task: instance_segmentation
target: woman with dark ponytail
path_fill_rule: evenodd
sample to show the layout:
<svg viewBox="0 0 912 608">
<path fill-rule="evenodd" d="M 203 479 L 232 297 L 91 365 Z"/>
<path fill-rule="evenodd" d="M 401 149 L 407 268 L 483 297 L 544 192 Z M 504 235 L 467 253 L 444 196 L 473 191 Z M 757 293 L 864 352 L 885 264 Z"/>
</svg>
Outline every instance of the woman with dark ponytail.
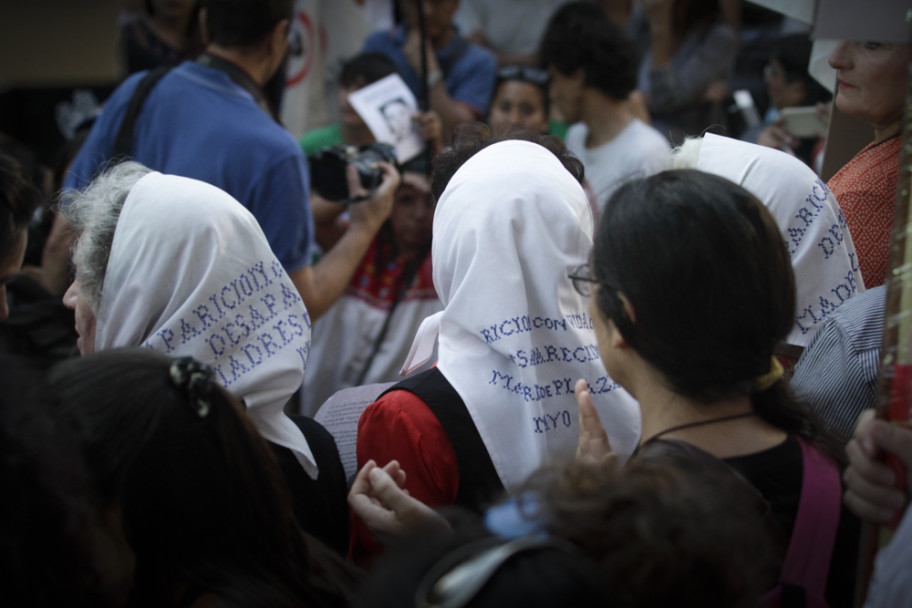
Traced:
<svg viewBox="0 0 912 608">
<path fill-rule="evenodd" d="M 789 255 L 773 217 L 751 193 L 723 178 L 696 171 L 680 169 L 626 184 L 608 201 L 599 226 L 590 265 L 575 276 L 577 288 L 592 295 L 590 306 L 603 362 L 610 376 L 638 399 L 642 416 L 641 455 L 679 441 L 725 461 L 763 495 L 787 538 L 793 539 L 779 583 L 802 587 L 807 595 L 820 594 L 831 606 L 851 604 L 858 521 L 840 506 L 841 489 L 835 451 L 805 406 L 793 400 L 774 352 L 794 323 L 795 284 Z M 810 563 L 823 563 L 818 580 L 789 580 L 800 546 L 814 547 L 803 556 Z M 584 419 L 589 411 L 587 387 L 581 383 L 576 388 Z M 822 526 L 816 531 L 831 542 L 806 541 L 808 522 Z M 597 426 L 586 426 L 594 431 L 580 440 L 583 455 L 590 439 L 599 437 Z"/>
</svg>

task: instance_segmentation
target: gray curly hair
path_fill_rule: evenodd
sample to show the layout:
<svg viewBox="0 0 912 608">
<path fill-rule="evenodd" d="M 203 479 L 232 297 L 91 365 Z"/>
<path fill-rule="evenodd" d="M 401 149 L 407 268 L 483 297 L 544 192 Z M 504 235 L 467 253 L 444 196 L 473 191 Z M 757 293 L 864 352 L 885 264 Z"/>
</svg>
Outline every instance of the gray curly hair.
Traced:
<svg viewBox="0 0 912 608">
<path fill-rule="evenodd" d="M 61 196 L 61 212 L 64 218 L 76 231 L 78 238 L 75 243 L 72 256 L 81 293 L 88 297 L 93 312 L 97 313 L 116 227 L 124 204 L 129 193 L 135 184 L 152 170 L 136 161 L 127 161 L 109 167 L 100 174 L 83 190 L 67 190 Z"/>
</svg>

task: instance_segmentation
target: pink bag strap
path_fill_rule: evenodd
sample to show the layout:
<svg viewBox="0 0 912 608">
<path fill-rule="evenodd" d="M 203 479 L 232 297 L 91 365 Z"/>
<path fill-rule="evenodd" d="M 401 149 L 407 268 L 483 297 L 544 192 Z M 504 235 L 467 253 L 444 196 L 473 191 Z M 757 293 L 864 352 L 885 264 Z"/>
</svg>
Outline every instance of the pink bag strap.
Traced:
<svg viewBox="0 0 912 608">
<path fill-rule="evenodd" d="M 839 471 L 835 464 L 799 437 L 803 460 L 802 488 L 795 522 L 780 578 L 780 583 L 802 586 L 809 594 L 817 594 L 820 598 L 825 596 L 828 575 L 839 523 L 842 491 Z"/>
</svg>

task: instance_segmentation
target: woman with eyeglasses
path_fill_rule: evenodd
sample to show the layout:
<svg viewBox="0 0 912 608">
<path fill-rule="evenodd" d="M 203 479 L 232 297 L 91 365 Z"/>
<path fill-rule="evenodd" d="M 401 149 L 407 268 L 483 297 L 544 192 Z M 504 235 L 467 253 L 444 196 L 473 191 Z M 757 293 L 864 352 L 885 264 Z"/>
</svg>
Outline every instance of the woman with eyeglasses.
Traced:
<svg viewBox="0 0 912 608">
<path fill-rule="evenodd" d="M 550 79 L 544 70 L 524 65 L 509 65 L 499 68 L 493 97 L 489 112 L 488 121 L 495 135 L 500 135 L 516 130 L 527 130 L 546 134 L 549 130 L 549 114 L 550 110 L 548 88 Z"/>
<path fill-rule="evenodd" d="M 841 507 L 841 487 L 838 467 L 826 454 L 826 435 L 817 427 L 807 407 L 794 401 L 773 352 L 794 324 L 795 286 L 790 258 L 776 222 L 760 201 L 747 191 L 723 178 L 692 170 L 670 171 L 625 185 L 606 203 L 587 273 L 578 277 L 577 287 L 592 295 L 590 305 L 602 361 L 607 371 L 638 400 L 643 423 L 639 452 L 664 441 L 684 442 L 726 462 L 766 498 L 785 535 L 796 542 L 782 549 L 791 557 L 807 544 L 809 530 L 802 512 L 821 525 L 812 550 L 803 557 L 817 566 L 818 578 L 786 582 L 799 583 L 810 594 L 824 595 L 830 606 L 851 605 L 857 537 L 857 519 Z M 600 429 L 584 424 L 580 451 L 598 456 L 603 453 Z M 582 418 L 589 418 L 588 392 L 582 384 L 576 386 Z"/>
</svg>

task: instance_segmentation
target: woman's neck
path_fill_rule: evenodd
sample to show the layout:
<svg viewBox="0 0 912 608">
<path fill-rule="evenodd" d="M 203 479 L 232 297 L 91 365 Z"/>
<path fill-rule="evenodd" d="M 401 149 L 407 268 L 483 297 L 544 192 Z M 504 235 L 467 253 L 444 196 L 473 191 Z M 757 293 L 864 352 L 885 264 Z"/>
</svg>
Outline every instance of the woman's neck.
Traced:
<svg viewBox="0 0 912 608">
<path fill-rule="evenodd" d="M 902 113 L 900 115 L 889 121 L 880 125 L 874 125 L 875 133 L 875 138 L 874 143 L 880 143 L 888 139 L 897 135 L 901 132 L 903 122 L 902 119 Z"/>
<path fill-rule="evenodd" d="M 698 401 L 680 394 L 659 383 L 652 383 L 637 394 L 642 415 L 642 426 L 641 445 L 660 435 L 662 439 L 677 439 L 693 445 L 719 458 L 725 458 L 749 454 L 773 447 L 785 440 L 787 434 L 756 416 L 750 398 L 746 395 L 722 399 L 709 403 Z"/>
</svg>

